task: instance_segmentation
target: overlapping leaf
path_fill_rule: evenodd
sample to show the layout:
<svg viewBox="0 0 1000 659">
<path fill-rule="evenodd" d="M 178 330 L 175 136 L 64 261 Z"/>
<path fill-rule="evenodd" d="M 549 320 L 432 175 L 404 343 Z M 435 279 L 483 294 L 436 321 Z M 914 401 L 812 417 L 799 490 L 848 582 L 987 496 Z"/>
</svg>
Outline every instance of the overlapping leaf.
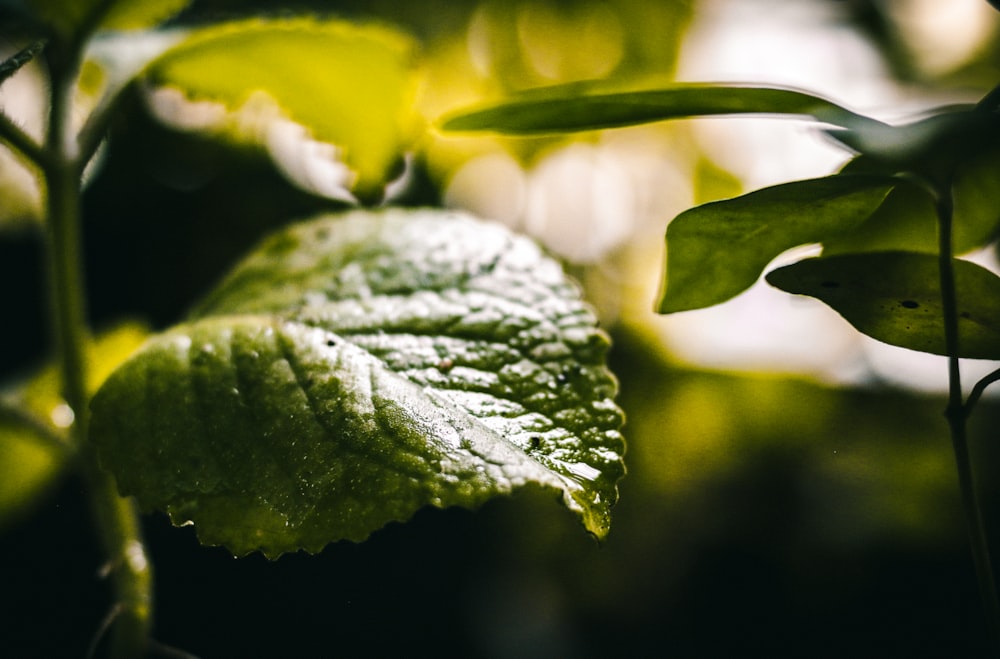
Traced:
<svg viewBox="0 0 1000 659">
<path fill-rule="evenodd" d="M 338 146 L 347 165 L 356 173 L 355 192 L 362 197 L 380 197 L 382 186 L 397 175 L 404 152 L 416 134 L 412 98 L 415 83 L 414 44 L 400 33 L 384 27 L 302 18 L 278 20 L 251 20 L 219 25 L 193 32 L 188 38 L 153 62 L 144 74 L 153 85 L 179 88 L 190 100 L 219 102 L 231 110 L 238 110 L 256 95 L 263 95 L 275 104 L 286 118 L 305 127 L 316 140 Z"/>
<path fill-rule="evenodd" d="M 665 285 L 659 307 L 662 314 L 706 307 L 726 301 L 749 287 L 756 281 L 767 264 L 785 250 L 808 243 L 821 242 L 858 227 L 877 210 L 896 183 L 884 177 L 852 176 L 834 176 L 795 182 L 763 189 L 732 199 L 710 203 L 687 210 L 672 221 L 667 229 L 667 257 Z"/>
<path fill-rule="evenodd" d="M 361 540 L 391 520 L 404 520 L 422 506 L 475 506 L 491 497 L 529 484 L 557 490 L 595 536 L 605 536 L 622 466 L 621 413 L 612 401 L 617 385 L 603 363 L 608 341 L 560 268 L 527 239 L 514 237 L 502 227 L 436 211 L 397 211 L 326 218 L 295 226 L 268 239 L 196 310 L 190 322 L 157 337 L 110 378 L 94 400 L 92 434 L 124 493 L 135 494 L 146 507 L 165 509 L 176 523 L 193 522 L 202 540 L 242 554 L 258 549 L 271 556 L 301 548 L 314 551 L 337 539 Z"/>
<path fill-rule="evenodd" d="M 940 355 L 947 355 L 937 257 L 928 254 L 901 252 L 876 252 L 807 259 L 773 271 L 766 276 L 769 283 L 790 293 L 809 295 L 819 299 L 837 311 L 859 331 L 878 340 L 897 346 Z M 954 264 L 958 306 L 959 342 L 957 356 L 984 359 L 1000 359 L 1000 277 L 971 262 L 955 259 Z"/>
</svg>

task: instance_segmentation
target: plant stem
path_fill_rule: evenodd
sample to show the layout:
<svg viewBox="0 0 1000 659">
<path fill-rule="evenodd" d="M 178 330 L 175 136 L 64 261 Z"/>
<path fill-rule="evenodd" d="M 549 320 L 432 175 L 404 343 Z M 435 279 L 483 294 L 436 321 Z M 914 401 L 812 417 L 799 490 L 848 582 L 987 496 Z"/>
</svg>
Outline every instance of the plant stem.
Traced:
<svg viewBox="0 0 1000 659">
<path fill-rule="evenodd" d="M 48 130 L 45 147 L 48 157 L 43 166 L 47 197 L 47 250 L 52 324 L 60 363 L 64 399 L 75 415 L 69 434 L 80 454 L 81 471 L 101 544 L 108 561 L 116 603 L 116 616 L 111 644 L 112 657 L 144 657 L 152 614 L 152 574 L 142 540 L 138 516 L 133 502 L 118 495 L 113 478 L 97 464 L 97 458 L 86 437 L 88 404 L 86 348 L 89 336 L 86 318 L 84 277 L 82 265 L 80 164 L 70 114 L 79 60 L 74 56 L 59 58 L 58 54 L 49 60 L 52 94 Z"/>
<path fill-rule="evenodd" d="M 953 211 L 953 199 L 950 185 L 938 185 L 937 210 L 939 222 L 939 267 L 946 349 L 948 356 L 949 396 L 945 414 L 950 430 L 959 481 L 960 490 L 979 587 L 988 625 L 995 648 L 1000 649 L 1000 607 L 985 528 L 976 490 L 968 446 L 966 423 L 968 415 L 962 392 L 959 358 L 959 318 L 953 259 L 952 231 Z"/>
</svg>

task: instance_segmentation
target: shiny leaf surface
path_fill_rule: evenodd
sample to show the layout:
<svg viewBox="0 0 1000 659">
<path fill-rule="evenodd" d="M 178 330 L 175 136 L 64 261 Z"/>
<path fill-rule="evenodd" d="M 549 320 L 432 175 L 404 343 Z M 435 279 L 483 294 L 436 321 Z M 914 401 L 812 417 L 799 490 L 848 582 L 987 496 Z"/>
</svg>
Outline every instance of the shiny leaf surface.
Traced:
<svg viewBox="0 0 1000 659">
<path fill-rule="evenodd" d="M 622 465 L 621 413 L 613 401 L 617 384 L 603 363 L 608 341 L 562 270 L 532 243 L 497 226 L 441 211 L 393 211 L 329 217 L 294 226 L 265 241 L 195 312 L 190 322 L 158 336 L 110 378 L 94 400 L 92 434 L 124 493 L 135 494 L 146 507 L 166 510 L 177 524 L 193 522 L 202 540 L 242 554 L 259 549 L 270 557 L 302 548 L 313 552 L 338 539 L 362 540 L 389 521 L 406 519 L 423 506 L 475 506 L 492 497 L 530 484 L 557 491 L 595 537 L 606 535 Z"/>
</svg>

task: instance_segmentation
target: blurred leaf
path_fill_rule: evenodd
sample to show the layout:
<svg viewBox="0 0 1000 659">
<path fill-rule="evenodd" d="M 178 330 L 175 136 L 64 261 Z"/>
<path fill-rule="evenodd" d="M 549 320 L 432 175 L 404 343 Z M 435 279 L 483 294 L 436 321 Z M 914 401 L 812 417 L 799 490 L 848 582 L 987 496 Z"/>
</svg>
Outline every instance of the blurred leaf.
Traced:
<svg viewBox="0 0 1000 659">
<path fill-rule="evenodd" d="M 109 375 L 137 349 L 149 334 L 149 330 L 143 325 L 132 322 L 125 322 L 103 332 L 85 346 L 85 356 L 87 361 L 88 391 L 95 392 Z M 59 410 L 65 404 L 61 394 L 61 378 L 59 368 L 53 363 L 44 368 L 22 388 L 17 392 L 16 399 L 52 429 L 57 431 L 62 429 L 60 425 L 52 422 L 63 413 Z"/>
<path fill-rule="evenodd" d="M 946 354 L 937 256 L 904 252 L 883 252 L 845 255 L 804 260 L 775 270 L 766 276 L 769 283 L 789 293 L 808 295 L 819 299 L 837 311 L 859 331 L 878 340 L 897 346 L 940 355 Z M 954 259 L 959 316 L 959 357 L 1000 360 L 1000 277 L 971 262 Z"/>
<path fill-rule="evenodd" d="M 800 181 L 763 189 L 733 199 L 714 202 L 687 210 L 670 223 L 667 230 L 667 258 L 665 287 L 659 306 L 660 313 L 669 313 L 706 307 L 726 301 L 752 285 L 770 261 L 787 249 L 808 243 L 821 242 L 857 227 L 876 211 L 896 183 L 883 177 L 851 176 L 843 175 Z"/>
<path fill-rule="evenodd" d="M 49 488 L 61 471 L 69 452 L 59 446 L 45 427 L 30 416 L 7 402 L 0 400 L 0 529 L 29 512 L 31 507 Z"/>
<path fill-rule="evenodd" d="M 592 86 L 574 83 L 528 91 L 505 102 L 453 113 L 443 119 L 441 126 L 446 131 L 489 131 L 514 135 L 525 135 L 568 132 L 621 127 L 672 119 L 717 115 L 763 114 L 800 116 L 841 126 L 881 124 L 872 119 L 855 114 L 827 100 L 795 90 L 778 88 L 749 86 L 727 86 L 708 84 L 680 84 L 662 89 L 608 93 L 594 93 Z"/>
<path fill-rule="evenodd" d="M 51 364 L 21 387 L 0 399 L 0 528 L 9 521 L 24 514 L 55 484 L 74 451 L 64 433 L 73 419 L 72 413 L 61 397 L 59 369 Z M 102 334 L 86 346 L 89 391 L 95 391 L 114 368 L 126 359 L 149 333 L 137 324 L 125 323 Z"/>
<path fill-rule="evenodd" d="M 910 123 L 893 126 L 874 121 L 858 122 L 851 126 L 826 130 L 828 135 L 866 158 L 870 167 L 877 167 L 886 174 L 915 173 L 935 182 L 949 181 L 954 171 L 964 164 L 977 158 L 986 151 L 995 150 L 1000 140 L 1000 125 L 994 113 L 975 106 L 964 105 L 939 109 L 929 116 Z"/>
<path fill-rule="evenodd" d="M 91 33 L 99 29 L 120 30 L 140 29 L 155 25 L 178 13 L 189 4 L 190 0 L 8 0 L 5 4 L 65 39 L 77 38 Z"/>
<path fill-rule="evenodd" d="M 406 520 L 421 506 L 471 506 L 529 484 L 560 491 L 564 502 L 597 538 L 607 534 L 622 465 L 621 413 L 612 400 L 617 384 L 603 363 L 608 340 L 557 264 L 526 239 L 513 236 L 501 227 L 438 211 L 396 211 L 329 217 L 291 227 L 266 241 L 196 310 L 193 321 L 158 336 L 112 376 L 93 400 L 92 436 L 124 493 L 134 494 L 144 506 L 166 510 L 176 524 L 193 521 L 202 540 L 244 554 L 258 549 L 271 557 L 302 548 L 313 552 L 338 539 L 359 541 L 392 520 Z"/>
<path fill-rule="evenodd" d="M 256 94 L 263 94 L 277 105 L 287 118 L 305 127 L 315 139 L 341 148 L 344 161 L 357 175 L 354 191 L 363 198 L 380 198 L 384 184 L 398 174 L 403 153 L 416 135 L 412 96 L 415 88 L 414 44 L 402 34 L 384 27 L 301 18 L 282 20 L 251 20 L 214 26 L 193 32 L 188 38 L 151 63 L 144 74 L 154 85 L 176 87 L 193 101 L 216 101 L 235 111 L 244 106 Z"/>
</svg>

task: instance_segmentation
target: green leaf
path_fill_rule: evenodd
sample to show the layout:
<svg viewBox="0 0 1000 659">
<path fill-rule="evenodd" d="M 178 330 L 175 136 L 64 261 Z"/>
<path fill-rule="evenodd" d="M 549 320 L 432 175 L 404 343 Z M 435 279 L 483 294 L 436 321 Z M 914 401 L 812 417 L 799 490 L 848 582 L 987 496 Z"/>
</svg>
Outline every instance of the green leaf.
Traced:
<svg viewBox="0 0 1000 659">
<path fill-rule="evenodd" d="M 889 194 L 882 206 L 865 222 L 855 230 L 824 241 L 824 255 L 865 251 L 912 251 L 936 254 L 938 250 L 938 224 L 934 202 L 926 188 L 901 178 L 899 183 Z M 1000 197 L 996 183 L 1000 178 L 1000 150 L 986 150 L 960 165 L 954 175 L 953 196 L 953 234 L 954 250 L 960 254 L 982 247 L 995 238 L 1000 217 Z M 844 168 L 843 173 L 884 170 L 863 157 L 857 159 Z"/>
<path fill-rule="evenodd" d="M 766 276 L 769 283 L 789 293 L 802 294 L 818 298 L 838 312 L 859 331 L 875 339 L 897 346 L 940 355 L 946 354 L 937 256 L 903 251 L 844 255 L 804 260 L 775 270 Z M 959 357 L 1000 360 L 1000 277 L 971 262 L 954 259 L 959 318 Z"/>
<path fill-rule="evenodd" d="M 154 61 L 146 70 L 146 78 L 155 85 L 180 88 L 191 100 L 220 102 L 232 111 L 243 107 L 254 95 L 264 94 L 277 105 L 287 118 L 307 128 L 315 139 L 341 148 L 343 159 L 356 175 L 353 191 L 363 198 L 380 198 L 384 184 L 398 174 L 403 153 L 417 135 L 412 96 L 415 88 L 414 43 L 399 33 L 384 27 L 301 18 L 281 20 L 249 20 L 201 29 Z"/>
<path fill-rule="evenodd" d="M 883 125 L 872 119 L 861 116 L 820 97 L 790 89 L 754 86 L 731 86 L 712 84 L 681 84 L 659 89 L 610 93 L 594 93 L 589 86 L 570 84 L 529 91 L 506 102 L 458 112 L 444 118 L 440 127 L 447 131 L 489 131 L 514 135 L 526 135 L 569 132 L 629 126 L 665 120 L 702 116 L 759 114 L 807 117 L 840 126 Z"/>
<path fill-rule="evenodd" d="M 618 479 L 623 475 L 621 413 L 613 401 L 617 384 L 603 363 L 608 341 L 557 264 L 543 255 L 536 245 L 498 226 L 443 212 L 389 210 L 379 214 L 359 212 L 298 224 L 264 241 L 195 312 L 191 321 L 153 339 L 109 379 L 93 401 L 92 435 L 123 493 L 134 494 L 145 507 L 166 510 L 176 524 L 193 522 L 202 540 L 244 554 L 259 549 L 270 557 L 302 548 L 313 552 L 338 539 L 360 540 L 390 521 L 407 519 L 421 506 L 473 506 L 529 484 L 556 490 L 594 536 L 607 534 Z"/>
<path fill-rule="evenodd" d="M 770 187 L 728 200 L 709 203 L 685 211 L 668 225 L 665 287 L 659 306 L 659 313 L 669 313 L 706 307 L 726 301 L 750 287 L 774 258 L 786 250 L 804 244 L 821 242 L 858 226 L 877 210 L 896 183 L 884 177 L 841 175 L 801 181 Z"/>
<path fill-rule="evenodd" d="M 51 488 L 66 462 L 67 449 L 59 445 L 48 428 L 30 414 L 5 401 L 0 401 L 0 529 L 29 512 L 32 505 Z"/>
<path fill-rule="evenodd" d="M 823 241 L 823 255 L 846 253 L 889 251 L 895 250 L 936 253 L 938 246 L 937 218 L 933 199 L 924 187 L 907 180 L 900 180 L 887 196 L 879 208 L 854 230 L 832 236 Z"/>
<path fill-rule="evenodd" d="M 153 26 L 178 13 L 189 4 L 191 0 L 21 0 L 13 3 L 16 9 L 64 39 L 79 38 L 100 29 L 119 30 L 132 30 Z"/>
</svg>

